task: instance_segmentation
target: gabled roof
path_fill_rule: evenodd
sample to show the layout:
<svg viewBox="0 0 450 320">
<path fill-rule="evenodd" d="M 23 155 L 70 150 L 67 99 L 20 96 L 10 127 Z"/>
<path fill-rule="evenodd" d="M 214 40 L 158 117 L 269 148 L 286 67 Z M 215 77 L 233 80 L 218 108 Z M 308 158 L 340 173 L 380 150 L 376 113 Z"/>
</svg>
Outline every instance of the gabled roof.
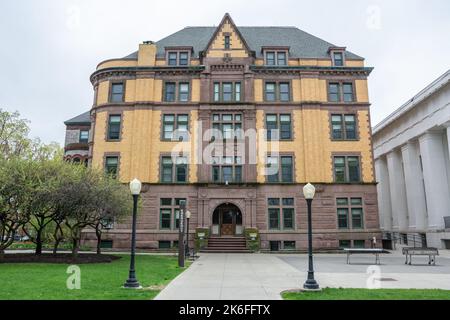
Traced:
<svg viewBox="0 0 450 320">
<path fill-rule="evenodd" d="M 207 51 L 210 47 L 216 38 L 218 34 L 224 25 L 225 23 L 229 22 L 231 26 L 235 31 L 238 36 L 242 42 L 243 45 L 248 54 L 250 54 L 252 50 L 250 48 L 247 43 L 245 39 L 240 32 L 239 28 L 235 25 L 234 21 L 228 13 L 226 13 L 221 22 L 214 32 L 204 50 Z"/>
<path fill-rule="evenodd" d="M 88 111 L 75 117 L 71 119 L 64 122 L 65 125 L 89 125 L 91 124 L 90 111 Z"/>
<path fill-rule="evenodd" d="M 290 47 L 290 56 L 297 58 L 329 58 L 328 49 L 337 46 L 314 36 L 295 27 L 283 27 L 269 26 L 267 27 L 237 27 L 249 48 L 256 53 L 256 57 L 262 57 L 261 47 Z M 199 57 L 199 53 L 206 49 L 217 28 L 215 27 L 187 27 L 167 37 L 160 40 L 156 43 L 158 50 L 156 55 L 160 58 L 164 58 L 165 54 L 165 47 L 176 46 L 193 46 L 194 56 Z M 364 58 L 345 50 L 346 59 L 354 59 L 361 60 Z M 131 59 L 137 59 L 137 51 L 124 58 Z"/>
</svg>

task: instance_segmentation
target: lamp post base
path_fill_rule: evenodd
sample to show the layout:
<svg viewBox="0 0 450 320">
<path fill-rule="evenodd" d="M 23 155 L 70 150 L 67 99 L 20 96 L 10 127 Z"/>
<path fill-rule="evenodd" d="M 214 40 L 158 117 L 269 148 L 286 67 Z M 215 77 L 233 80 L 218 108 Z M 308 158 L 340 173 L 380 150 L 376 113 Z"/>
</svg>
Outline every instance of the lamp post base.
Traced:
<svg viewBox="0 0 450 320">
<path fill-rule="evenodd" d="M 142 287 L 136 279 L 128 279 L 123 286 L 123 288 L 130 289 L 142 289 Z"/>
<path fill-rule="evenodd" d="M 307 279 L 303 286 L 304 290 L 313 290 L 315 291 L 320 290 L 319 284 L 313 279 Z"/>
</svg>

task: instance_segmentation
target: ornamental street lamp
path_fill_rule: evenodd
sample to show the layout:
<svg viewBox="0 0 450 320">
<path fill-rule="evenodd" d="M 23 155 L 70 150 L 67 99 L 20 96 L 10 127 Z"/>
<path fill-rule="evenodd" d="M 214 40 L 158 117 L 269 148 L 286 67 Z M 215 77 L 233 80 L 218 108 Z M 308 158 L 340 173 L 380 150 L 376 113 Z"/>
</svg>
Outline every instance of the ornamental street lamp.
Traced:
<svg viewBox="0 0 450 320">
<path fill-rule="evenodd" d="M 179 231 L 178 250 L 179 248 L 178 255 L 178 263 L 179 267 L 184 267 L 185 259 L 185 254 L 184 233 L 184 220 L 186 208 L 186 205 L 185 200 L 180 200 L 180 205 L 179 203 L 180 208 L 179 213 Z"/>
<path fill-rule="evenodd" d="M 318 290 L 319 286 L 314 277 L 313 261 L 312 244 L 312 216 L 311 211 L 312 203 L 315 193 L 315 188 L 312 184 L 308 183 L 308 184 L 304 186 L 303 190 L 304 196 L 307 202 L 308 212 L 308 257 L 309 261 L 308 268 L 308 274 L 307 279 L 303 287 L 307 290 Z"/>
<path fill-rule="evenodd" d="M 124 285 L 124 288 L 130 288 L 137 289 L 141 288 L 140 284 L 136 278 L 135 271 L 135 259 L 136 237 L 136 233 L 137 205 L 142 186 L 141 182 L 137 179 L 130 182 L 130 190 L 133 197 L 133 211 L 132 230 L 131 253 L 130 267 L 129 272 L 129 276 L 127 280 Z"/>
<path fill-rule="evenodd" d="M 187 210 L 185 215 L 186 217 L 186 249 L 185 254 L 188 258 L 190 256 L 189 249 L 189 221 L 191 216 L 191 212 L 188 210 Z"/>
</svg>

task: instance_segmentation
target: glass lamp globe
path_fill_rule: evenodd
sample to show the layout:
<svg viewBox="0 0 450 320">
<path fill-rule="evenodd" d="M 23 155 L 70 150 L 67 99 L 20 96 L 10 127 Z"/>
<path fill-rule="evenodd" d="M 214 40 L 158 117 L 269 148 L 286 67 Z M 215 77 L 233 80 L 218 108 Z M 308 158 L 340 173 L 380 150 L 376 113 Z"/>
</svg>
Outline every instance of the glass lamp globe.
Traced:
<svg viewBox="0 0 450 320">
<path fill-rule="evenodd" d="M 130 190 L 132 195 L 139 195 L 141 191 L 142 186 L 141 182 L 137 179 L 134 179 L 134 180 L 130 182 Z"/>
<path fill-rule="evenodd" d="M 304 186 L 303 191 L 303 192 L 305 199 L 313 199 L 315 194 L 315 187 L 310 183 Z"/>
</svg>

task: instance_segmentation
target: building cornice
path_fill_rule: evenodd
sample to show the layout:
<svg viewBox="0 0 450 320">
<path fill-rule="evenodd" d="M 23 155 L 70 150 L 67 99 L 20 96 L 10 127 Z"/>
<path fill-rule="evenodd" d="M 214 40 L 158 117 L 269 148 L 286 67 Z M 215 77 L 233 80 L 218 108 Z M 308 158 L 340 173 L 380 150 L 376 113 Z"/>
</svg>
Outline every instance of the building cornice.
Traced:
<svg viewBox="0 0 450 320">
<path fill-rule="evenodd" d="M 152 72 L 156 74 L 194 74 L 198 74 L 205 70 L 205 66 L 172 67 L 162 66 L 156 66 L 152 67 L 146 66 L 148 67 L 113 67 L 102 69 L 96 71 L 91 75 L 90 80 L 92 84 L 104 78 L 118 76 L 135 76 L 139 72 Z"/>
<path fill-rule="evenodd" d="M 286 73 L 311 72 L 317 72 L 321 74 L 330 75 L 339 75 L 356 74 L 360 75 L 369 76 L 373 69 L 372 67 L 335 67 L 313 66 L 282 66 L 284 67 L 276 66 L 261 66 L 251 65 L 250 70 L 256 73 Z"/>
<path fill-rule="evenodd" d="M 415 107 L 427 98 L 435 93 L 448 83 L 450 82 L 450 70 L 449 70 L 441 76 L 426 87 L 404 104 L 379 123 L 373 128 L 373 135 L 379 132 L 403 115 Z"/>
</svg>

